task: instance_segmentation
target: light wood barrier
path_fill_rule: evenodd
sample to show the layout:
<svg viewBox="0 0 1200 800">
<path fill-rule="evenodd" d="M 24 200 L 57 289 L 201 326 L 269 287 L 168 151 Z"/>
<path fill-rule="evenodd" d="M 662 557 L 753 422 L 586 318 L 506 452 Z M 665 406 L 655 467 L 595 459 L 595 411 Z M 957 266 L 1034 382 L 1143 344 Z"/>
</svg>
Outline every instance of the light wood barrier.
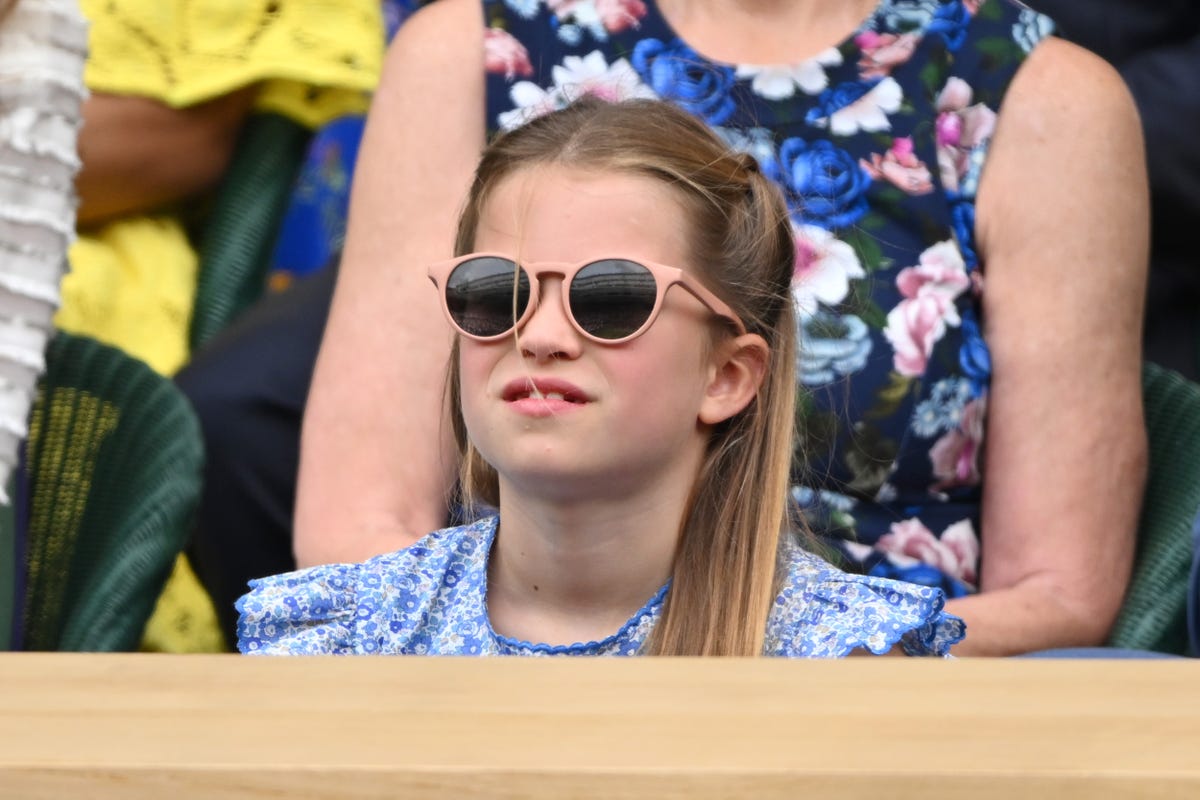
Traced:
<svg viewBox="0 0 1200 800">
<path fill-rule="evenodd" d="M 1200 798 L 1200 662 L 851 659 L 843 662 L 623 659 L 245 658 L 234 656 L 4 654 L 0 656 L 0 798 L 220 798 L 727 798 L 966 798 L 970 800 L 1136 798 Z"/>
</svg>

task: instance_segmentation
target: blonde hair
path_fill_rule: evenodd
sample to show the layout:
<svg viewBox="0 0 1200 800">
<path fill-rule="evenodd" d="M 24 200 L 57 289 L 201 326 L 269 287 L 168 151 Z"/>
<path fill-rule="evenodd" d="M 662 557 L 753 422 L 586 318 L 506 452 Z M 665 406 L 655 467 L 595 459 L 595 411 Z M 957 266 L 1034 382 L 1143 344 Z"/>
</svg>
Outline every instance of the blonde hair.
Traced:
<svg viewBox="0 0 1200 800">
<path fill-rule="evenodd" d="M 670 591 L 663 613 L 644 651 L 652 654 L 753 656 L 762 653 L 767 619 L 778 588 L 778 556 L 787 521 L 786 497 L 793 442 L 795 387 L 795 329 L 790 290 L 796 248 L 786 206 L 777 186 L 760 172 L 752 157 L 731 151 L 705 124 L 670 104 L 645 99 L 612 104 L 587 97 L 562 110 L 547 114 L 497 139 L 483 153 L 457 230 L 456 254 L 471 253 L 481 213 L 492 191 L 508 176 L 533 166 L 552 165 L 649 177 L 672 188 L 689 222 L 690 264 L 704 284 L 734 308 L 750 332 L 764 337 L 770 353 L 765 379 L 756 397 L 745 410 L 715 427 L 680 529 Z M 498 476 L 470 444 L 461 413 L 456 347 L 448 384 L 453 428 L 462 455 L 461 490 L 468 506 L 478 500 L 498 506 Z"/>
</svg>

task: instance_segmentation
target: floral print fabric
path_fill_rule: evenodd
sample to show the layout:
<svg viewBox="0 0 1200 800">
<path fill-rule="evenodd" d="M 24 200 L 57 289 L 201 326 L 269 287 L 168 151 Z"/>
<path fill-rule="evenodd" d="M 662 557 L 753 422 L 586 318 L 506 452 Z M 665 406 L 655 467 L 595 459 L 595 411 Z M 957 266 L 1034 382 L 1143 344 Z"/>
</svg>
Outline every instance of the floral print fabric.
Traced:
<svg viewBox="0 0 1200 800">
<path fill-rule="evenodd" d="M 488 128 L 505 131 L 589 92 L 606 98 L 655 97 L 672 101 L 709 123 L 733 147 L 751 154 L 783 190 L 793 214 L 796 242 L 794 298 L 801 322 L 799 430 L 792 495 L 808 524 L 864 572 L 940 587 L 954 597 L 978 587 L 980 466 L 990 373 L 989 350 L 982 334 L 981 301 L 985 280 L 974 239 L 975 196 L 1000 104 L 1013 75 L 1031 49 L 1053 29 L 1049 20 L 1009 0 L 884 0 L 848 40 L 796 63 L 776 65 L 727 64 L 704 57 L 676 34 L 651 0 L 484 0 Z"/>
<path fill-rule="evenodd" d="M 250 582 L 252 590 L 237 602 L 239 651 L 250 654 L 573 655 L 638 655 L 659 617 L 670 585 L 663 587 L 615 633 L 600 641 L 561 646 L 532 643 L 503 636 L 492 630 L 486 607 L 488 558 L 498 525 L 498 517 L 489 517 L 471 524 L 434 532 L 409 548 L 359 564 L 322 566 Z M 962 621 L 943 612 L 944 594 L 939 590 L 889 580 L 844 574 L 795 545 L 785 548 L 787 574 L 768 623 L 764 654 L 785 657 L 841 657 L 860 647 L 879 654 L 898 644 L 908 655 L 945 655 L 965 634 Z"/>
</svg>

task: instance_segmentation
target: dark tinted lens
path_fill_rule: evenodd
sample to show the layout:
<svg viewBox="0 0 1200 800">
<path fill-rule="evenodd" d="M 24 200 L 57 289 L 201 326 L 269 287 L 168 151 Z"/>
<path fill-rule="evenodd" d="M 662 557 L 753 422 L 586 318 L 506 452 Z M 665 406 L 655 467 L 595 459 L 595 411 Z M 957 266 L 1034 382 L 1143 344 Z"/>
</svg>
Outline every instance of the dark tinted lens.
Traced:
<svg viewBox="0 0 1200 800">
<path fill-rule="evenodd" d="M 447 280 L 445 290 L 446 303 L 452 318 L 461 329 L 469 334 L 486 337 L 496 336 L 512 329 L 525 310 L 530 298 L 530 287 L 528 275 L 511 261 L 503 258 L 482 257 L 465 261 L 454 269 Z"/>
<path fill-rule="evenodd" d="M 634 262 L 621 260 L 605 260 L 592 263 L 582 269 L 572 280 L 569 297 L 571 312 L 580 327 L 592 335 L 604 339 L 620 339 L 632 334 L 645 324 L 654 307 L 657 294 L 655 277 L 644 267 Z"/>
</svg>

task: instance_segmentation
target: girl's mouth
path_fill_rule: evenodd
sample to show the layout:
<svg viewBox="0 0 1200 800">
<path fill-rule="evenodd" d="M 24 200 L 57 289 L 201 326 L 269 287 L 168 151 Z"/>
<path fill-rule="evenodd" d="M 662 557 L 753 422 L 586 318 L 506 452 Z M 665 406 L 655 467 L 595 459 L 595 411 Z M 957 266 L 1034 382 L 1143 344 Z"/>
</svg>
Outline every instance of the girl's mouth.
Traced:
<svg viewBox="0 0 1200 800">
<path fill-rule="evenodd" d="M 540 379 L 534 378 L 515 380 L 506 385 L 502 397 L 504 401 L 512 403 L 522 401 L 540 401 L 546 403 L 581 405 L 587 403 L 590 399 L 582 390 L 567 382 L 555 379 Z"/>
</svg>

